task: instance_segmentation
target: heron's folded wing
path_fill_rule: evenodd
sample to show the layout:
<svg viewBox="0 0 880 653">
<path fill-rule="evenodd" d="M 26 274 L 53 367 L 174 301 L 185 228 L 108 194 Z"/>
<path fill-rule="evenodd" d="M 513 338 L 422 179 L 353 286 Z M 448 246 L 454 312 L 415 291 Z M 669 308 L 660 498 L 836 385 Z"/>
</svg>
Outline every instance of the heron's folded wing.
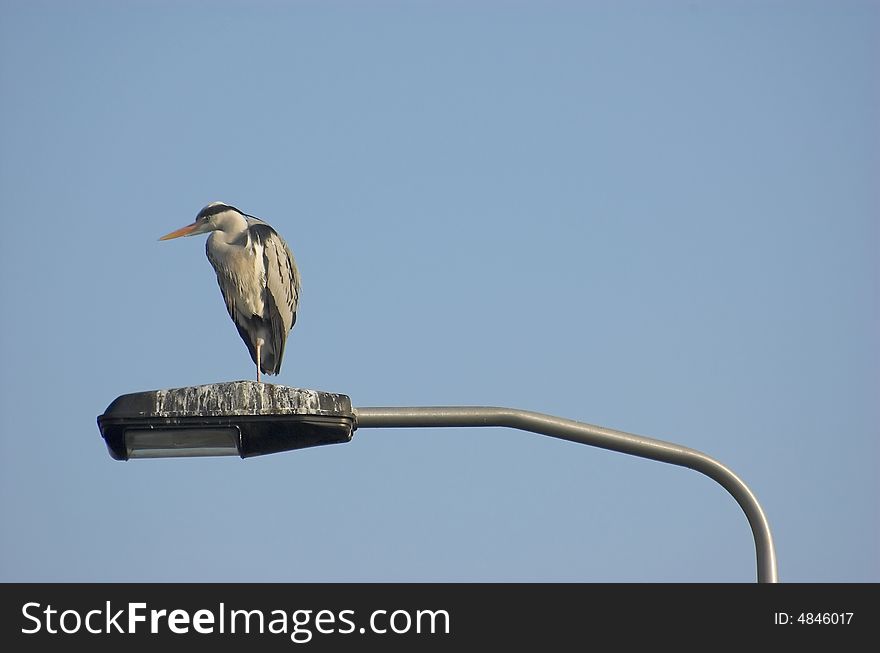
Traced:
<svg viewBox="0 0 880 653">
<path fill-rule="evenodd" d="M 300 282 L 295 260 L 286 243 L 277 232 L 267 224 L 252 224 L 251 233 L 256 245 L 262 246 L 264 263 L 266 274 L 266 300 L 274 343 L 279 362 L 282 358 L 287 335 L 295 324 L 300 290 Z"/>
</svg>

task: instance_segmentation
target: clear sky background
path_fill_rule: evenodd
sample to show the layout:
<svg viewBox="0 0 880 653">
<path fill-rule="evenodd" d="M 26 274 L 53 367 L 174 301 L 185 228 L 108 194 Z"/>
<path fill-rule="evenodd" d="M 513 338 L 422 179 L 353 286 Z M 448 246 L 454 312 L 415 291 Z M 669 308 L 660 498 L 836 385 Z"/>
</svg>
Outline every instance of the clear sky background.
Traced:
<svg viewBox="0 0 880 653">
<path fill-rule="evenodd" d="M 117 395 L 253 377 L 253 365 L 223 304 L 201 237 L 160 243 L 157 237 L 188 223 L 207 202 L 220 199 L 267 220 L 289 241 L 303 276 L 301 306 L 277 383 L 348 394 L 354 405 L 500 405 L 537 411 L 680 443 L 714 456 L 739 474 L 758 496 L 774 531 L 781 581 L 880 581 L 878 212 L 880 204 L 880 3 L 847 1 L 403 2 L 0 2 L 0 288 L 3 310 L 0 383 L 0 581 L 754 581 L 755 553 L 751 532 L 738 504 L 717 483 L 691 470 L 508 429 L 360 430 L 351 443 L 261 457 L 112 461 L 95 421 Z"/>
</svg>

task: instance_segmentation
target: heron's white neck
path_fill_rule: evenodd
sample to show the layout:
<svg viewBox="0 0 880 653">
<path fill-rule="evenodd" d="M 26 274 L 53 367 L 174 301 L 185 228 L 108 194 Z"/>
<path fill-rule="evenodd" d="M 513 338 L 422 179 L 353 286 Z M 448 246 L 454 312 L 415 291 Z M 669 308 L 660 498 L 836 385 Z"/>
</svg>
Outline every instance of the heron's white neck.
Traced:
<svg viewBox="0 0 880 653">
<path fill-rule="evenodd" d="M 216 227 L 210 238 L 217 240 L 221 240 L 227 244 L 232 244 L 241 241 L 243 237 L 246 241 L 248 225 L 247 220 L 240 212 L 229 210 L 216 215 L 213 221 Z"/>
</svg>

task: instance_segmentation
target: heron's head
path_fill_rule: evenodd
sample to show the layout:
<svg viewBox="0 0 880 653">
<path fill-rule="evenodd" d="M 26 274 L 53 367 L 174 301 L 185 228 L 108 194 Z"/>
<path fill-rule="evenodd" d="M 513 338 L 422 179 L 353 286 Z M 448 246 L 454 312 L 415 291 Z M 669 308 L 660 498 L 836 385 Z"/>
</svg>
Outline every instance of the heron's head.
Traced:
<svg viewBox="0 0 880 653">
<path fill-rule="evenodd" d="M 158 240 L 167 240 L 184 236 L 189 236 L 201 234 L 221 229 L 222 230 L 225 223 L 233 216 L 237 217 L 242 215 L 238 209 L 222 202 L 212 202 L 199 211 L 193 223 L 163 236 Z"/>
</svg>

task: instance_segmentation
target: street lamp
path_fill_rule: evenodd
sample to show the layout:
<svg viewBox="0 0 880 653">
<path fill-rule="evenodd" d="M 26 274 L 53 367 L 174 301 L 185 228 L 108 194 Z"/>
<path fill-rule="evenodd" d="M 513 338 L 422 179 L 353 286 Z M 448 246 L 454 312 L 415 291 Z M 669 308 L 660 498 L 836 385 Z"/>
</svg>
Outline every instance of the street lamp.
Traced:
<svg viewBox="0 0 880 653">
<path fill-rule="evenodd" d="M 112 402 L 105 413 L 98 417 L 98 424 L 112 457 L 120 461 L 134 458 L 233 455 L 247 457 L 301 448 L 349 441 L 358 428 L 505 427 L 527 431 L 695 469 L 719 483 L 735 498 L 747 517 L 755 540 L 758 582 L 778 582 L 775 550 L 768 520 L 754 493 L 731 469 L 702 452 L 670 442 L 649 438 L 549 415 L 516 409 L 492 407 L 383 407 L 353 408 L 345 395 L 246 381 L 234 382 L 123 395 Z"/>
<path fill-rule="evenodd" d="M 346 442 L 350 440 L 356 427 L 350 399 L 344 395 L 248 381 L 233 382 L 133 393 L 118 397 L 97 420 L 111 456 L 118 460 L 145 458 L 237 455 L 243 458 L 313 446 Z"/>
</svg>

